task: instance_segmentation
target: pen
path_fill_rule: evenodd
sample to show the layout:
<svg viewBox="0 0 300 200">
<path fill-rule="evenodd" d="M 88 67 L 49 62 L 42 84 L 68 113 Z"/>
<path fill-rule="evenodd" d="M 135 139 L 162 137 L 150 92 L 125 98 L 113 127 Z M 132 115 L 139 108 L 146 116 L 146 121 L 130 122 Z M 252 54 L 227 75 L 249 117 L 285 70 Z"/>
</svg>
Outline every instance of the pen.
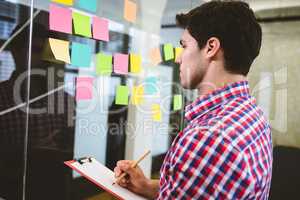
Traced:
<svg viewBox="0 0 300 200">
<path fill-rule="evenodd" d="M 150 154 L 151 151 L 149 150 L 143 154 L 140 158 L 131 165 L 132 168 L 134 168 L 149 154 Z M 123 172 L 112 185 L 116 184 L 118 182 L 128 174 L 125 172 Z"/>
</svg>

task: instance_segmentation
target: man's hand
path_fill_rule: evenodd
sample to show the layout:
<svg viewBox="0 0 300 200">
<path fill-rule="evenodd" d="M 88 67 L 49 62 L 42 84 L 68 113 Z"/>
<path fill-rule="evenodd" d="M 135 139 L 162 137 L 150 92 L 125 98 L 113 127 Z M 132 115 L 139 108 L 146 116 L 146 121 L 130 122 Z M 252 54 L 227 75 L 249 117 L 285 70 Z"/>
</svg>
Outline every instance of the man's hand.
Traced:
<svg viewBox="0 0 300 200">
<path fill-rule="evenodd" d="M 153 199 L 156 195 L 157 194 L 159 185 L 158 186 L 158 181 L 156 181 L 146 178 L 144 174 L 138 166 L 135 168 L 130 167 L 133 165 L 134 161 L 128 160 L 122 160 L 117 162 L 117 166 L 114 169 L 116 179 L 117 178 L 125 171 L 128 175 L 119 182 L 117 182 L 120 186 L 124 187 L 135 193 L 139 194 L 147 198 Z"/>
</svg>

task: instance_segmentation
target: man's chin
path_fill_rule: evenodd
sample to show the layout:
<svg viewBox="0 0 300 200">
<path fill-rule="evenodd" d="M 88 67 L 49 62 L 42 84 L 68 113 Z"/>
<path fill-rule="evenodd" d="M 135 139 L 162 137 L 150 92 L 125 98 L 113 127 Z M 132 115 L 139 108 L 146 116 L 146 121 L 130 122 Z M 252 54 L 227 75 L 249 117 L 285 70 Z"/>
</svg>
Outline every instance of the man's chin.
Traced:
<svg viewBox="0 0 300 200">
<path fill-rule="evenodd" d="M 188 89 L 191 90 L 196 89 L 196 86 L 192 85 L 194 84 L 191 84 L 181 81 L 181 85 L 184 89 Z"/>
</svg>

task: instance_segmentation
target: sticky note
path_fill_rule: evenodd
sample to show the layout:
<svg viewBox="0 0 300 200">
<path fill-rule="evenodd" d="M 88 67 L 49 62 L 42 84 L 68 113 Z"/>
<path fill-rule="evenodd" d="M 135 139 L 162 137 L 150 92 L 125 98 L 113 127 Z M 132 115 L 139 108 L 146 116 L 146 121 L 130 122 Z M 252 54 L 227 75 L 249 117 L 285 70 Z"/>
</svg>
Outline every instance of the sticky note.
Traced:
<svg viewBox="0 0 300 200">
<path fill-rule="evenodd" d="M 181 54 L 183 50 L 184 49 L 180 47 L 176 47 L 175 50 L 175 59 L 177 59 Z"/>
<path fill-rule="evenodd" d="M 83 9 L 87 11 L 96 12 L 97 10 L 97 0 L 77 0 L 76 3 L 77 7 Z"/>
<path fill-rule="evenodd" d="M 90 16 L 84 15 L 80 13 L 76 12 L 73 12 L 72 14 L 73 18 L 74 30 L 75 34 L 76 34 L 87 37 L 91 37 L 91 20 Z"/>
<path fill-rule="evenodd" d="M 93 19 L 93 38 L 96 39 L 104 41 L 109 41 L 109 24 L 108 20 L 94 16 Z"/>
<path fill-rule="evenodd" d="M 151 95 L 155 94 L 159 92 L 158 84 L 156 83 L 158 83 L 158 79 L 155 77 L 147 77 L 145 80 L 144 86 L 145 88 L 145 92 L 147 95 Z"/>
<path fill-rule="evenodd" d="M 76 80 L 76 100 L 87 100 L 92 99 L 93 95 L 93 80 L 95 80 L 91 77 L 77 77 Z"/>
<path fill-rule="evenodd" d="M 127 86 L 126 86 L 121 85 L 117 87 L 116 95 L 115 104 L 120 105 L 128 105 L 128 102 L 129 90 Z"/>
<path fill-rule="evenodd" d="M 155 121 L 160 122 L 161 120 L 161 114 L 162 116 L 161 111 L 161 109 L 159 104 L 153 104 L 152 107 L 152 119 Z"/>
<path fill-rule="evenodd" d="M 155 65 L 159 64 L 162 60 L 160 50 L 159 48 L 154 48 L 150 50 L 150 52 L 149 56 L 152 64 Z"/>
<path fill-rule="evenodd" d="M 50 30 L 62 32 L 70 34 L 72 33 L 72 12 L 70 9 L 57 6 L 54 4 L 50 4 L 49 12 L 50 12 L 49 20 Z"/>
<path fill-rule="evenodd" d="M 91 48 L 87 45 L 86 44 L 82 44 L 74 42 L 72 43 L 71 64 L 78 67 L 90 67 L 92 52 Z"/>
<path fill-rule="evenodd" d="M 142 60 L 140 55 L 132 54 L 130 54 L 130 72 L 134 73 L 138 73 L 142 70 L 141 69 Z"/>
<path fill-rule="evenodd" d="M 66 63 L 72 63 L 70 62 L 69 45 L 69 41 L 66 41 L 57 39 L 49 38 L 49 41 L 50 47 L 54 56 L 56 60 L 64 61 Z"/>
<path fill-rule="evenodd" d="M 112 72 L 112 57 L 111 55 L 107 55 L 102 53 L 98 53 L 96 56 L 96 74 L 99 75 L 110 75 Z"/>
<path fill-rule="evenodd" d="M 139 105 L 143 103 L 144 97 L 144 87 L 142 86 L 133 86 L 131 101 L 133 105 Z"/>
<path fill-rule="evenodd" d="M 63 4 L 68 6 L 72 6 L 73 4 L 73 0 L 52 0 L 52 2 Z"/>
<path fill-rule="evenodd" d="M 128 21 L 134 23 L 135 23 L 136 19 L 137 7 L 136 3 L 133 2 L 129 0 L 124 0 L 124 18 Z"/>
<path fill-rule="evenodd" d="M 114 54 L 114 72 L 120 74 L 128 74 L 128 56 L 127 54 L 123 54 L 118 53 Z"/>
<path fill-rule="evenodd" d="M 171 44 L 164 44 L 163 47 L 165 61 L 171 60 L 174 59 L 174 52 L 173 45 Z"/>
<path fill-rule="evenodd" d="M 173 110 L 178 110 L 182 109 L 182 95 L 175 95 L 173 98 Z"/>
</svg>

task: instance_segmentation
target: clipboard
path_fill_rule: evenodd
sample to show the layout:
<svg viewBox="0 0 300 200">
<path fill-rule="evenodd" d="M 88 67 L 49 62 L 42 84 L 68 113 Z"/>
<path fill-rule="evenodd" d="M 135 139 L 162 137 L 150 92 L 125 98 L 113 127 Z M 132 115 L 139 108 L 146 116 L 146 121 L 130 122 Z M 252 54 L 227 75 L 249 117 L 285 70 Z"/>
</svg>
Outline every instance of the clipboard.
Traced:
<svg viewBox="0 0 300 200">
<path fill-rule="evenodd" d="M 143 197 L 130 191 L 125 188 L 122 187 L 117 184 L 111 185 L 115 181 L 114 172 L 99 162 L 94 158 L 93 157 L 89 157 L 87 158 L 83 158 L 76 160 L 65 161 L 64 164 L 71 168 L 96 185 L 102 189 L 113 195 L 115 197 L 121 200 L 145 200 L 147 199 Z"/>
</svg>

